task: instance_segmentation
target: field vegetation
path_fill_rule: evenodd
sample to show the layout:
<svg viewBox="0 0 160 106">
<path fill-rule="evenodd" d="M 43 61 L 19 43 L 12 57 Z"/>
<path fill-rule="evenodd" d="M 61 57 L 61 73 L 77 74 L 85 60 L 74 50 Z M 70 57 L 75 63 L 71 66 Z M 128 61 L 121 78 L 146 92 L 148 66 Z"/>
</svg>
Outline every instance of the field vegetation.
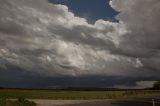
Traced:
<svg viewBox="0 0 160 106">
<path fill-rule="evenodd" d="M 0 106 L 36 106 L 36 103 L 35 103 L 31 101 L 29 101 L 21 97 L 16 100 L 10 100 L 5 98 L 1 98 L 0 101 Z"/>
<path fill-rule="evenodd" d="M 64 91 L 46 90 L 24 90 L 8 89 L 3 89 L 1 90 L 0 91 L 0 98 L 15 99 L 21 97 L 29 99 L 54 99 L 56 100 L 61 99 L 59 100 L 68 99 L 89 99 L 119 99 L 132 98 L 147 97 L 151 97 L 160 96 L 160 91 L 158 90 L 136 90 L 118 91 Z"/>
</svg>

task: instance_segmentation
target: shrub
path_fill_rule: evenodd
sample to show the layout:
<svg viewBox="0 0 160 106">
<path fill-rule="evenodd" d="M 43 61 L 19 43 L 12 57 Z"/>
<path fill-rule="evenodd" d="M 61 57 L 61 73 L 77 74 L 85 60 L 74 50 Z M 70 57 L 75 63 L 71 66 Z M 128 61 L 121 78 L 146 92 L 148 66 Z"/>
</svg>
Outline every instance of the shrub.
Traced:
<svg viewBox="0 0 160 106">
<path fill-rule="evenodd" d="M 160 81 L 159 81 L 155 83 L 154 82 L 153 89 L 160 90 Z"/>
<path fill-rule="evenodd" d="M 34 102 L 30 101 L 27 100 L 22 97 L 19 97 L 21 98 L 17 98 L 19 99 L 15 101 L 11 100 L 8 100 L 5 98 L 0 99 L 0 106 L 36 106 L 36 104 Z"/>
</svg>

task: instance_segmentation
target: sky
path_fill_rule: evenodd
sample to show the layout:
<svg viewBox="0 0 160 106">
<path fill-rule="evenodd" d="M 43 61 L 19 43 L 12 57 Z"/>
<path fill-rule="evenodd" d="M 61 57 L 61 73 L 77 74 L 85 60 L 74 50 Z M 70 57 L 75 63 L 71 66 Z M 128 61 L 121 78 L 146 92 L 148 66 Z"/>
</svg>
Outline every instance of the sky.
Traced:
<svg viewBox="0 0 160 106">
<path fill-rule="evenodd" d="M 5 87 L 41 88 L 70 87 L 108 87 L 131 88 L 140 88 L 151 87 L 155 81 L 160 80 L 160 35 L 160 25 L 159 21 L 160 17 L 160 1 L 158 0 L 94 0 L 36 0 L 0 0 L 0 86 Z"/>
<path fill-rule="evenodd" d="M 99 19 L 107 20 L 116 21 L 114 17 L 119 13 L 117 12 L 110 6 L 108 2 L 110 1 L 108 0 L 109 1 L 105 0 L 49 0 L 50 3 L 58 4 L 62 4 L 67 6 L 69 10 L 70 11 L 74 13 L 74 15 L 85 18 L 88 22 L 92 24 Z"/>
</svg>

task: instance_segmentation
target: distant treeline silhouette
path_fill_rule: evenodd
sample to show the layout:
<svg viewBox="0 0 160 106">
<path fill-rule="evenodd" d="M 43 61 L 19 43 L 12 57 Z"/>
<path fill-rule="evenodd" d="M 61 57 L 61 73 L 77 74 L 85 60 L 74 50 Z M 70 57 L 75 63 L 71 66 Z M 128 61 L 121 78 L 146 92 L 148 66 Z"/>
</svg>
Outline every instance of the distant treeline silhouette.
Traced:
<svg viewBox="0 0 160 106">
<path fill-rule="evenodd" d="M 152 88 L 138 89 L 127 89 L 113 88 L 95 88 L 81 87 L 66 87 L 62 88 L 64 87 L 60 88 L 10 88 L 0 87 L 0 89 L 7 89 L 11 90 L 9 89 L 13 90 L 11 89 L 16 90 L 47 90 L 62 91 L 133 91 L 148 90 L 160 90 L 159 88 Z"/>
<path fill-rule="evenodd" d="M 127 89 L 113 88 L 106 88 L 92 87 L 62 87 L 48 88 L 14 88 L 0 87 L 0 89 L 12 89 L 27 90 L 50 90 L 63 91 L 61 90 L 68 91 L 124 91 L 139 90 L 160 90 L 160 81 L 158 81 L 154 83 L 153 87 L 141 89 Z"/>
</svg>

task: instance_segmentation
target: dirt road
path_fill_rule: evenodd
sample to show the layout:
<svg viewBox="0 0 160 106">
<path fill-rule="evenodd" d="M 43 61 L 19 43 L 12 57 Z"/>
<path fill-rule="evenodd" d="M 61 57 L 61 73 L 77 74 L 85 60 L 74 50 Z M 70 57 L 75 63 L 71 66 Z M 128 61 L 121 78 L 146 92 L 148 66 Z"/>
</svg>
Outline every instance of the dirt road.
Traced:
<svg viewBox="0 0 160 106">
<path fill-rule="evenodd" d="M 35 100 L 31 100 L 34 101 L 37 105 L 38 106 L 152 106 L 153 104 L 152 99 L 150 98 L 144 98 L 146 99 L 142 98 L 144 99 L 140 99 L 124 100 L 41 100 L 39 99 Z M 156 98 L 154 102 L 156 103 L 153 105 L 157 106 L 160 106 L 160 101 L 158 100 L 157 102 Z"/>
<path fill-rule="evenodd" d="M 34 100 L 31 99 L 30 101 L 34 101 L 37 105 L 38 106 L 57 106 L 70 105 L 80 104 L 85 103 L 99 101 L 97 100 L 51 100 L 37 99 L 32 99 Z"/>
</svg>

